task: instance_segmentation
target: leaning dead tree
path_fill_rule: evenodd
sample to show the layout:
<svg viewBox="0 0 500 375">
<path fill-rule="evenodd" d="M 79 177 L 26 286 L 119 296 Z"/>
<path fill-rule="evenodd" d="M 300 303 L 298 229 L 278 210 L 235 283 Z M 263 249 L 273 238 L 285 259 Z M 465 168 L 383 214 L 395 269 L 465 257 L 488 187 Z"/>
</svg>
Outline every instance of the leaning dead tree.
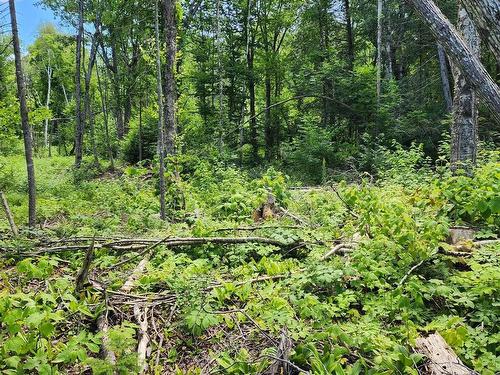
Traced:
<svg viewBox="0 0 500 375">
<path fill-rule="evenodd" d="M 407 0 L 420 15 L 422 19 L 429 27 L 452 61 L 460 70 L 471 87 L 474 89 L 495 118 L 498 123 L 500 123 L 500 88 L 490 76 L 482 64 L 479 58 L 470 49 L 455 27 L 450 22 L 432 0 Z"/>
<path fill-rule="evenodd" d="M 500 64 L 500 2 L 497 0 L 462 0 L 461 3 L 473 20 L 476 27 L 481 37 L 486 43 L 494 55 L 498 64 Z"/>
</svg>

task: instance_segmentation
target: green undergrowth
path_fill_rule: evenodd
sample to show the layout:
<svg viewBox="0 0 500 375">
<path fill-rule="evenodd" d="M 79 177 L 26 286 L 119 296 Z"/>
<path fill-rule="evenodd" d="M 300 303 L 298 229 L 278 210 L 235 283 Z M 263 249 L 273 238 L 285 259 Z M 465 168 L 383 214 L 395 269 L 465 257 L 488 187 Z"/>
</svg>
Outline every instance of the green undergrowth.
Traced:
<svg viewBox="0 0 500 375">
<path fill-rule="evenodd" d="M 166 298 L 163 304 L 148 305 L 151 354 L 147 360 L 149 373 L 199 374 L 203 373 L 256 374 L 265 372 L 275 359 L 280 341 L 287 336 L 293 344 L 288 360 L 296 366 L 291 373 L 298 373 L 299 368 L 314 374 L 418 374 L 425 360 L 413 350 L 417 336 L 437 330 L 467 365 L 484 375 L 500 372 L 500 334 L 498 330 L 500 273 L 499 246 L 493 244 L 474 249 L 470 257 L 452 257 L 439 253 L 452 225 L 475 226 L 477 239 L 495 239 L 500 227 L 500 172 L 497 153 L 487 155 L 472 177 L 448 175 L 444 167 L 433 168 L 401 161 L 401 154 L 379 174 L 379 181 L 366 176 L 357 182 L 296 189 L 287 176 L 271 168 L 255 179 L 235 168 L 223 168 L 201 162 L 189 169 L 179 166 L 181 179 L 167 178 L 168 224 L 160 221 L 155 172 L 139 166 L 124 166 L 117 171 L 97 170 L 89 165 L 75 175 L 69 158 L 36 159 L 40 227 L 15 239 L 7 235 L 8 225 L 2 216 L 0 222 L 3 235 L 0 247 L 7 256 L 0 258 L 0 374 L 42 373 L 137 373 L 138 324 L 130 304 L 109 305 L 109 347 L 117 357 L 113 365 L 99 355 L 103 337 L 95 322 L 105 309 L 104 295 L 89 284 L 80 294 L 74 291 L 75 277 L 82 264 L 84 251 L 71 251 L 22 259 L 15 254 L 36 249 L 39 239 L 77 236 L 166 237 L 267 237 L 288 244 L 304 243 L 299 248 L 280 248 L 251 242 L 239 245 L 204 245 L 176 248 L 156 247 L 131 293 Z M 0 158 L 0 180 L 18 224 L 27 220 L 24 165 L 21 157 Z M 111 291 L 119 289 L 140 258 L 115 268 L 109 268 L 132 254 L 96 248 L 91 274 Z M 252 214 L 272 193 L 279 205 L 301 221 L 285 215 L 254 224 Z M 351 253 L 321 258 L 334 244 L 355 238 L 359 242 Z M 183 201 L 180 208 L 171 203 Z"/>
</svg>

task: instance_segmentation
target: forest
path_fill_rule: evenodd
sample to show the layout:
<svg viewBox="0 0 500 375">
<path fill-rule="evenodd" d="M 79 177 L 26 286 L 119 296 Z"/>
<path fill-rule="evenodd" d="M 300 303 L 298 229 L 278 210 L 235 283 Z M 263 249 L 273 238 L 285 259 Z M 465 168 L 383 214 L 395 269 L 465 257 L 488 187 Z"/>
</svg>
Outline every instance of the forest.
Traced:
<svg viewBox="0 0 500 375">
<path fill-rule="evenodd" d="M 381 374 L 442 375 L 500 374 L 500 0 L 0 0 L 0 374 L 15 374 L 336 375 Z M 25 38 L 25 25 L 36 23 L 25 4 L 54 18 L 39 24 L 33 39 Z"/>
</svg>

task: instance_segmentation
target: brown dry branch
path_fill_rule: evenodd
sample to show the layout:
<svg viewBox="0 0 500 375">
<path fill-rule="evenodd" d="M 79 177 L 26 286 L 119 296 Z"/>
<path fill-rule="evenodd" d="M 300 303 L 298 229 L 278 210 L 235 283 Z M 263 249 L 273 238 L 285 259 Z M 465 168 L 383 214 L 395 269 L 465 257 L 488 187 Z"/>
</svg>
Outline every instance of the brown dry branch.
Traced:
<svg viewBox="0 0 500 375">
<path fill-rule="evenodd" d="M 143 250 L 141 252 L 126 260 L 125 263 L 146 254 L 151 250 L 160 245 L 172 248 L 186 246 L 193 246 L 207 244 L 236 244 L 255 243 L 271 245 L 281 248 L 287 248 L 295 246 L 300 243 L 287 243 L 270 238 L 252 236 L 252 237 L 179 237 L 166 237 L 162 239 L 124 239 L 110 242 L 96 240 L 94 247 L 96 249 L 104 249 L 122 252 Z M 31 252 L 11 252 L 1 255 L 5 257 L 31 257 L 46 254 L 51 254 L 72 251 L 80 251 L 88 249 L 88 244 L 83 243 L 79 245 L 65 245 L 50 247 L 43 247 Z M 117 264 L 112 267 L 117 267 L 123 264 Z"/>
<path fill-rule="evenodd" d="M 86 253 L 84 261 L 81 269 L 76 278 L 75 293 L 80 293 L 83 289 L 85 285 L 88 281 L 88 274 L 90 267 L 92 261 L 94 257 L 94 250 L 95 240 L 92 241 Z"/>
<path fill-rule="evenodd" d="M 12 232 L 14 236 L 18 236 L 19 234 L 18 229 L 15 223 L 13 215 L 11 211 L 6 197 L 2 190 L 1 192 L 0 190 L 0 198 L 7 218 Z"/>
</svg>

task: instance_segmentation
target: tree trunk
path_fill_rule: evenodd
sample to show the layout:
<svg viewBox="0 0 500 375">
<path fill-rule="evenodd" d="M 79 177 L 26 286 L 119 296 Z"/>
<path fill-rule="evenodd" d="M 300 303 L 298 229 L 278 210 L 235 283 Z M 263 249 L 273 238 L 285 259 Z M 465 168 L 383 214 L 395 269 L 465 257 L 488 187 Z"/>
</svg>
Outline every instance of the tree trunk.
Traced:
<svg viewBox="0 0 500 375">
<path fill-rule="evenodd" d="M 273 151 L 274 145 L 272 124 L 271 113 L 271 95 L 272 89 L 271 84 L 270 67 L 267 65 L 265 75 L 265 106 L 266 104 L 265 113 L 265 154 L 266 160 L 270 161 L 273 156 Z M 267 62 L 266 64 L 268 65 L 271 63 Z"/>
<path fill-rule="evenodd" d="M 138 138 L 138 158 L 139 162 L 142 161 L 143 156 L 142 155 L 142 109 L 142 100 L 140 100 L 139 103 L 139 119 Z M 161 71 L 160 74 L 161 76 Z"/>
<path fill-rule="evenodd" d="M 344 0 L 344 7 L 346 23 L 347 48 L 348 63 L 348 67 L 349 71 L 352 71 L 354 66 L 355 53 L 354 50 L 354 40 L 352 22 L 350 8 L 350 4 L 349 0 Z"/>
<path fill-rule="evenodd" d="M 407 0 L 418 12 L 423 20 L 429 27 L 443 47 L 452 61 L 462 73 L 469 84 L 474 89 L 495 118 L 498 123 L 500 123 L 500 89 L 488 73 L 476 55 L 468 48 L 466 43 L 457 31 L 432 0 Z"/>
<path fill-rule="evenodd" d="M 83 154 L 84 121 L 81 109 L 81 66 L 82 64 L 81 59 L 82 55 L 83 21 L 83 0 L 79 0 L 78 5 L 79 9 L 78 14 L 78 30 L 76 40 L 76 58 L 75 81 L 76 116 L 75 137 L 75 168 L 79 168 L 81 165 Z"/>
<path fill-rule="evenodd" d="M 17 90 L 17 94 L 20 105 L 20 112 L 23 135 L 27 171 L 29 203 L 28 211 L 29 227 L 34 229 L 36 222 L 36 194 L 35 173 L 33 160 L 32 139 L 28 116 L 28 111 L 26 99 L 26 90 L 22 65 L 22 60 L 19 42 L 15 4 L 15 0 L 9 0 L 9 4 L 12 33 L 12 41 L 14 52 L 16 74 Z"/>
<path fill-rule="evenodd" d="M 97 153 L 97 148 L 95 136 L 95 128 L 93 120 L 93 116 L 91 110 L 91 105 L 90 86 L 92 74 L 96 58 L 97 50 L 97 35 L 94 35 L 92 39 L 90 52 L 87 70 L 85 74 L 85 85 L 84 104 L 84 108 L 83 121 L 85 126 L 88 120 L 91 133 L 91 140 L 95 165 L 99 167 L 99 161 Z"/>
<path fill-rule="evenodd" d="M 159 164 L 160 213 L 160 218 L 165 221 L 166 217 L 165 192 L 165 145 L 164 143 L 165 139 L 164 132 L 165 128 L 163 122 L 163 116 L 162 81 L 161 64 L 159 35 L 158 6 L 158 2 L 155 0 L 155 37 L 156 59 L 157 81 L 158 111 L 158 142 Z"/>
<path fill-rule="evenodd" d="M 383 0 L 377 0 L 377 58 L 376 62 L 377 74 L 376 82 L 377 98 L 377 104 L 380 108 L 381 86 L 382 52 L 382 20 L 383 4 Z"/>
<path fill-rule="evenodd" d="M 438 57 L 439 61 L 441 81 L 442 81 L 443 95 L 445 102 L 446 108 L 446 112 L 450 113 L 452 110 L 453 102 L 450 85 L 449 79 L 447 58 L 444 50 L 442 46 L 437 42 Z"/>
<path fill-rule="evenodd" d="M 451 130 L 451 170 L 455 171 L 460 168 L 464 169 L 470 174 L 476 162 L 477 146 L 477 129 L 478 113 L 476 92 L 468 83 L 464 75 L 458 67 L 453 63 L 453 72 L 455 80 L 455 90 L 453 110 L 453 122 Z M 480 44 L 478 34 L 473 23 L 466 10 L 460 5 L 458 13 L 458 19 L 457 26 L 472 53 L 479 58 Z"/>
<path fill-rule="evenodd" d="M 46 108 L 49 109 L 51 92 L 52 69 L 50 65 L 50 56 L 49 58 L 49 64 L 46 69 L 47 73 L 47 89 L 46 104 Z M 49 142 L 49 120 L 50 119 L 46 118 L 44 124 L 44 144 L 46 148 L 50 148 Z M 49 150 L 49 157 L 50 155 L 50 149 Z"/>
<path fill-rule="evenodd" d="M 69 101 L 66 90 L 64 83 L 61 83 L 62 88 L 66 106 L 69 104 Z"/>
<path fill-rule="evenodd" d="M 500 63 L 500 2 L 497 0 L 462 0 L 462 4 L 472 19 L 481 37 L 488 45 L 495 57 L 497 62 Z"/>
<path fill-rule="evenodd" d="M 255 82 L 254 65 L 254 38 L 250 23 L 250 19 L 252 2 L 251 0 L 247 0 L 247 18 L 245 28 L 247 44 L 246 56 L 247 64 L 247 81 L 249 94 L 250 116 L 250 143 L 252 147 L 252 160 L 256 165 L 258 162 L 258 145 L 257 130 L 256 107 Z"/>
<path fill-rule="evenodd" d="M 223 103 L 223 80 L 222 57 L 223 59 L 222 53 L 221 28 L 221 0 L 217 0 L 216 11 L 216 20 L 217 25 L 215 38 L 217 50 L 217 67 L 219 78 L 218 86 L 219 94 L 219 112 L 218 145 L 219 153 L 221 156 L 223 149 L 223 126 L 224 128 L 223 117 L 224 112 Z"/>
<path fill-rule="evenodd" d="M 101 81 L 99 71 L 99 67 L 97 67 L 96 72 L 97 81 L 98 85 L 98 89 L 100 94 L 104 125 L 106 145 L 110 162 L 111 168 L 114 171 L 114 160 L 109 131 L 109 114 L 106 103 L 107 101 L 107 92 L 106 87 L 104 87 Z"/>
<path fill-rule="evenodd" d="M 176 94 L 175 71 L 177 29 L 176 20 L 176 0 L 164 0 L 165 12 L 166 55 L 165 84 L 166 89 L 165 94 L 165 112 L 166 134 L 166 142 L 165 147 L 166 151 L 166 155 L 171 155 L 175 154 L 175 140 L 177 132 L 175 114 Z"/>
</svg>

